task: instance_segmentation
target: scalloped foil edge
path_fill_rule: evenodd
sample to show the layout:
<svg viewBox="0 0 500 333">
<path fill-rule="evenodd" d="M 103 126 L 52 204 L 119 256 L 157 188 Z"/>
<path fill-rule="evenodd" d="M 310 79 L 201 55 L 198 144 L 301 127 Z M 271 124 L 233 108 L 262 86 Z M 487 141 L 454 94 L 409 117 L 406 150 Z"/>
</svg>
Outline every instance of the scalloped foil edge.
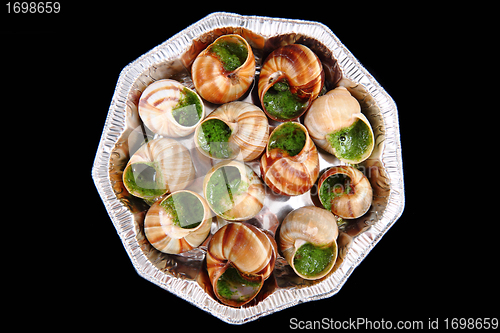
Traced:
<svg viewBox="0 0 500 333">
<path fill-rule="evenodd" d="M 111 103 L 92 170 L 92 177 L 109 215 L 126 250 L 135 268 L 140 276 L 230 324 L 242 324 L 301 303 L 329 297 L 337 293 L 355 269 L 401 215 L 404 208 L 404 184 L 397 108 L 395 102 L 331 31 L 327 26 L 317 22 L 241 15 L 217 12 L 209 15 L 178 33 L 125 67 L 120 74 Z M 194 39 L 209 31 L 224 27 L 242 27 L 267 37 L 293 32 L 307 35 L 316 38 L 333 52 L 333 56 L 337 59 L 344 76 L 365 87 L 380 108 L 386 128 L 386 136 L 385 147 L 381 157 L 390 179 L 390 196 L 385 210 L 379 221 L 366 231 L 355 238 L 342 265 L 328 278 L 320 283 L 306 288 L 289 289 L 279 289 L 255 306 L 246 308 L 231 308 L 215 301 L 194 281 L 180 279 L 163 273 L 150 263 L 140 249 L 134 231 L 132 214 L 116 197 L 112 189 L 108 173 L 110 154 L 125 128 L 126 118 L 126 101 L 133 84 L 144 70 L 156 64 L 177 58 L 187 50 Z"/>
</svg>

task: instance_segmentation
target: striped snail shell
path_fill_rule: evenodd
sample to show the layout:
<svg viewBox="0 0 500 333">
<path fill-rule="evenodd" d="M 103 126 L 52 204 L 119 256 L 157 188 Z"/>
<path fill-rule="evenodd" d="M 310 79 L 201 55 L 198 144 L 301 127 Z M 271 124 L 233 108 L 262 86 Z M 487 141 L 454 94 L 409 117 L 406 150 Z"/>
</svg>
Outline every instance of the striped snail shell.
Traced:
<svg viewBox="0 0 500 333">
<path fill-rule="evenodd" d="M 338 230 L 336 219 L 331 213 L 324 209 L 312 206 L 306 206 L 297 209 L 289 213 L 285 218 L 280 226 L 279 241 L 279 248 L 285 258 L 296 274 L 305 279 L 312 280 L 318 279 L 327 275 L 334 266 L 338 252 L 337 244 Z M 317 253 L 321 251 L 327 252 L 324 258 L 308 257 L 306 254 Z M 310 251 L 300 251 L 301 246 L 306 246 L 313 249 Z"/>
<path fill-rule="evenodd" d="M 194 192 L 186 190 L 182 190 L 173 193 L 161 200 L 156 201 L 149 209 L 145 218 L 144 225 L 144 230 L 146 237 L 153 247 L 162 252 L 172 254 L 177 254 L 185 252 L 197 247 L 206 239 L 210 231 L 211 226 L 212 216 L 210 209 L 204 198 Z M 188 211 L 187 217 L 178 212 L 182 211 Z M 184 198 L 175 200 L 175 198 L 183 195 L 189 199 Z M 200 223 L 197 226 L 193 227 L 196 223 Z M 171 202 L 175 203 L 172 208 Z M 174 199 L 169 203 L 170 198 Z M 186 203 L 181 201 L 186 199 Z M 189 208 L 184 207 L 189 204 Z M 195 216 L 195 212 L 200 216 Z M 175 212 L 172 210 L 175 206 Z"/>
<path fill-rule="evenodd" d="M 231 134 L 228 141 L 230 147 L 234 147 L 233 151 L 233 155 L 242 154 L 237 158 L 246 161 L 250 161 L 256 159 L 265 150 L 268 138 L 269 129 L 268 120 L 264 112 L 258 107 L 250 103 L 235 101 L 221 106 L 209 115 L 197 128 L 195 132 L 195 144 L 199 151 L 206 156 L 213 158 L 210 153 L 201 148 L 197 138 L 201 131 L 203 123 L 212 119 L 218 119 L 224 122 L 231 130 Z"/>
<path fill-rule="evenodd" d="M 183 137 L 193 133 L 197 125 L 203 120 L 205 112 L 203 103 L 200 97 L 195 92 L 176 81 L 167 79 L 154 82 L 147 87 L 141 95 L 138 106 L 139 115 L 147 127 L 155 133 L 163 136 L 174 137 Z"/>
<path fill-rule="evenodd" d="M 330 210 L 333 214 L 346 219 L 353 219 L 361 216 L 365 214 L 372 204 L 373 192 L 370 183 L 363 173 L 357 169 L 350 166 L 334 166 L 325 171 L 319 180 L 318 184 L 320 201 L 325 208 Z"/>
<path fill-rule="evenodd" d="M 372 128 L 368 120 L 365 115 L 361 113 L 361 108 L 358 102 L 345 87 L 337 87 L 315 100 L 305 117 L 304 124 L 307 128 L 312 138 L 317 145 L 346 163 L 357 164 L 369 158 L 373 150 L 375 141 Z M 366 133 L 360 137 L 356 143 L 346 135 L 336 135 L 336 133 L 341 133 L 349 130 L 354 126 L 359 127 L 358 134 L 361 130 Z"/>
<path fill-rule="evenodd" d="M 123 174 L 123 182 L 128 192 L 137 197 L 148 199 L 153 199 L 167 193 L 183 189 L 190 185 L 195 176 L 195 169 L 189 151 L 180 143 L 173 139 L 167 138 L 159 138 L 148 142 L 139 148 L 130 159 L 125 168 Z"/>
<path fill-rule="evenodd" d="M 250 87 L 254 79 L 255 71 L 255 58 L 251 47 L 243 37 L 235 34 L 225 35 L 218 38 L 196 57 L 191 69 L 192 79 L 196 89 L 203 98 L 211 103 L 222 104 L 233 101 L 241 97 Z M 224 57 L 218 54 L 225 54 Z M 235 66 L 241 62 L 238 67 Z"/>
<path fill-rule="evenodd" d="M 306 112 L 309 108 L 313 100 L 317 98 L 323 87 L 325 77 L 322 64 L 318 57 L 308 47 L 298 44 L 291 44 L 279 48 L 273 51 L 266 59 L 260 73 L 258 85 L 258 93 L 264 112 L 271 118 L 278 121 L 288 121 L 296 119 Z M 264 98 L 269 89 L 285 79 L 289 86 L 290 92 L 300 98 L 305 100 L 305 106 L 289 116 L 287 115 L 278 115 L 266 109 Z"/>
<path fill-rule="evenodd" d="M 319 174 L 319 161 L 318 152 L 305 127 L 298 123 L 292 122 L 288 122 L 280 125 L 274 129 L 270 136 L 266 152 L 261 158 L 260 163 L 261 174 L 265 183 L 276 193 L 291 196 L 299 195 L 305 193 L 313 186 L 317 179 Z M 274 138 L 274 133 L 278 134 L 280 129 L 294 125 L 297 129 L 305 134 L 305 142 L 303 147 L 298 154 L 291 156 L 285 151 L 279 148 L 275 148 L 271 149 Z"/>
<path fill-rule="evenodd" d="M 239 307 L 251 301 L 259 292 L 265 281 L 272 273 L 277 255 L 277 246 L 273 237 L 254 226 L 246 223 L 229 223 L 217 231 L 210 240 L 207 251 L 207 271 L 216 297 L 224 304 L 235 307 Z"/>
</svg>

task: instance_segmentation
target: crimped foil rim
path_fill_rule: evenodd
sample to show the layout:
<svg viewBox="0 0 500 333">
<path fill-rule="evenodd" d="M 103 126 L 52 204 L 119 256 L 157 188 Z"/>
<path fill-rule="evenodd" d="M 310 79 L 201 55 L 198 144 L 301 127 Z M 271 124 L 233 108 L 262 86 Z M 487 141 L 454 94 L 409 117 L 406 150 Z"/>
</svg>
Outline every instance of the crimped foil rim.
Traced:
<svg viewBox="0 0 500 333">
<path fill-rule="evenodd" d="M 178 33 L 129 64 L 121 71 L 108 113 L 92 170 L 94 182 L 125 249 L 139 275 L 224 321 L 233 324 L 242 324 L 301 303 L 329 297 L 337 293 L 353 271 L 400 216 L 404 208 L 404 187 L 397 107 L 393 100 L 378 83 L 347 49 L 326 25 L 316 22 L 255 16 L 245 16 L 229 13 L 216 12 L 209 15 Z M 326 46 L 337 60 L 344 76 L 361 85 L 367 90 L 380 108 L 386 131 L 385 145 L 381 158 L 390 179 L 390 193 L 387 205 L 379 221 L 366 231 L 355 238 L 341 266 L 329 277 L 320 283 L 306 288 L 286 289 L 278 289 L 255 306 L 244 308 L 234 308 L 223 305 L 211 298 L 199 285 L 196 281 L 185 280 L 168 275 L 161 271 L 150 262 L 141 250 L 137 240 L 133 222 L 133 215 L 116 197 L 111 185 L 109 174 L 109 164 L 113 148 L 126 127 L 126 102 L 133 84 L 144 71 L 152 65 L 177 58 L 187 50 L 193 40 L 205 33 L 222 27 L 236 27 L 245 28 L 263 36 L 268 37 L 291 32 L 304 34 L 315 38 Z"/>
</svg>

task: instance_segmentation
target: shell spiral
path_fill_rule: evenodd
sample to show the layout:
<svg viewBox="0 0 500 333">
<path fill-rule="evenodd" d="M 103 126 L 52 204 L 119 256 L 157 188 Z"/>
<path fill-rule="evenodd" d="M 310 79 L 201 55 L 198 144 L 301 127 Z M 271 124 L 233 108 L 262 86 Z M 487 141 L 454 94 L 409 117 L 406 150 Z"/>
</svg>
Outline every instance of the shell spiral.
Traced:
<svg viewBox="0 0 500 333">
<path fill-rule="evenodd" d="M 313 100 L 317 98 L 323 87 L 325 77 L 322 64 L 318 57 L 308 47 L 298 44 L 287 45 L 275 50 L 267 57 L 261 70 L 258 85 L 258 95 L 264 110 L 272 119 L 281 121 L 267 112 L 264 105 L 264 96 L 269 88 L 283 79 L 287 80 L 291 88 L 292 93 L 296 94 L 302 98 L 308 98 L 309 102 L 308 106 L 292 120 L 297 118 L 309 108 Z"/>
<path fill-rule="evenodd" d="M 148 128 L 159 135 L 173 137 L 183 137 L 193 133 L 197 125 L 204 117 L 204 106 L 199 96 L 193 91 L 176 81 L 168 79 L 164 79 L 155 82 L 151 84 L 145 89 L 140 98 L 138 106 L 139 115 Z M 197 96 L 202 109 L 201 116 L 195 124 L 191 126 L 184 126 L 178 123 L 173 116 L 172 111 L 180 101 L 182 97 L 184 89 L 186 89 Z"/>
<path fill-rule="evenodd" d="M 203 98 L 212 103 L 219 104 L 227 103 L 235 100 L 241 97 L 249 88 L 254 80 L 255 70 L 255 58 L 251 47 L 244 38 L 235 34 L 222 36 L 217 39 L 196 57 L 191 70 L 193 82 L 196 89 Z M 211 50 L 211 46 L 222 41 L 244 45 L 248 52 L 247 58 L 241 66 L 232 71 L 226 71 L 220 60 Z"/>
<path fill-rule="evenodd" d="M 230 266 L 234 266 L 241 274 L 252 276 L 257 276 L 262 280 L 259 290 L 262 286 L 263 282 L 269 277 L 273 270 L 277 255 L 277 246 L 275 240 L 270 235 L 247 223 L 229 223 L 217 231 L 210 240 L 207 251 L 207 271 L 216 296 L 220 300 L 227 305 L 236 306 L 240 306 L 250 301 L 251 299 L 244 302 L 233 302 L 220 296 L 217 287 L 217 282 L 219 278 Z"/>
<path fill-rule="evenodd" d="M 337 166 L 329 169 L 321 176 L 317 186 L 321 192 L 321 187 L 328 177 L 339 174 L 343 174 L 350 178 L 349 187 L 350 185 L 350 193 L 335 197 L 331 200 L 331 212 L 336 215 L 346 219 L 353 219 L 361 216 L 366 213 L 372 204 L 373 192 L 370 183 L 364 174 L 360 171 L 350 166 Z"/>
<path fill-rule="evenodd" d="M 147 199 L 155 198 L 163 194 L 183 189 L 190 185 L 195 176 L 195 169 L 189 151 L 180 143 L 173 139 L 165 138 L 158 138 L 147 143 L 140 147 L 132 156 L 126 166 L 123 175 L 123 181 L 125 186 L 130 193 L 135 196 Z M 151 194 L 147 191 L 143 191 L 131 185 L 131 179 L 127 176 L 132 175 L 131 168 L 137 164 L 142 164 L 154 169 L 156 186 L 157 191 Z"/>
</svg>

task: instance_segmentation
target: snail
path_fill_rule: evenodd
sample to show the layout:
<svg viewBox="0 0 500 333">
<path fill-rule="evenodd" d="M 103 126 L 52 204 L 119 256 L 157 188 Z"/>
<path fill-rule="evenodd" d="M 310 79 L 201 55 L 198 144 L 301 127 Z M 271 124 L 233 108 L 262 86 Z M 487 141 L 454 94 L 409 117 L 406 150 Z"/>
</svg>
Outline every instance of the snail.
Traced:
<svg viewBox="0 0 500 333">
<path fill-rule="evenodd" d="M 203 102 L 197 93 L 176 81 L 168 79 L 164 79 L 151 83 L 144 91 L 139 99 L 138 108 L 139 114 L 142 120 L 149 129 L 155 133 L 163 136 L 174 137 L 183 137 L 193 133 L 197 125 L 203 120 L 205 112 Z"/>
<path fill-rule="evenodd" d="M 153 199 L 167 193 L 183 189 L 190 185 L 195 176 L 195 169 L 189 151 L 180 143 L 173 139 L 167 138 L 159 138 L 148 142 L 139 148 L 133 155 L 128 162 L 123 173 L 123 183 L 128 192 L 137 197 L 145 199 Z"/>
<path fill-rule="evenodd" d="M 265 195 L 265 189 L 263 183 L 250 167 L 243 163 L 235 161 L 222 161 L 210 169 L 204 179 L 203 184 L 204 195 L 208 204 L 215 214 L 227 220 L 234 221 L 241 221 L 250 219 L 259 213 L 263 206 Z"/>
<path fill-rule="evenodd" d="M 325 276 L 330 272 L 334 265 L 337 257 L 338 251 L 336 240 L 338 236 L 338 229 L 336 219 L 331 213 L 324 209 L 312 206 L 305 206 L 292 211 L 286 216 L 281 225 L 279 235 L 279 247 L 281 252 L 296 274 L 305 279 L 309 280 L 313 280 L 321 278 Z"/>
<path fill-rule="evenodd" d="M 267 57 L 261 70 L 258 85 L 258 95 L 264 111 L 268 116 L 274 120 L 281 121 L 288 121 L 296 119 L 306 112 L 309 108 L 313 100 L 317 98 L 323 87 L 325 77 L 322 64 L 318 57 L 306 46 L 298 44 L 287 45 L 275 50 Z"/>
<path fill-rule="evenodd" d="M 172 254 L 177 254 L 185 252 L 197 247 L 206 239 L 210 231 L 211 226 L 212 216 L 210 209 L 204 198 L 194 192 L 186 190 L 182 190 L 171 194 L 161 200 L 156 201 L 147 212 L 144 223 L 144 230 L 146 237 L 154 248 L 162 252 Z"/>
<path fill-rule="evenodd" d="M 229 223 L 217 231 L 209 241 L 206 258 L 208 275 L 215 295 L 223 304 L 235 307 L 239 307 L 251 301 L 259 292 L 265 281 L 273 271 L 277 255 L 277 246 L 275 240 L 269 234 L 262 231 L 256 227 L 246 223 Z"/>
<path fill-rule="evenodd" d="M 192 79 L 196 89 L 201 96 L 206 100 L 215 104 L 224 104 L 235 100 L 241 97 L 249 88 L 254 80 L 255 70 L 255 58 L 251 47 L 243 37 L 234 34 L 220 36 L 196 57 L 191 69 Z"/>
<path fill-rule="evenodd" d="M 318 184 L 320 201 L 325 208 L 334 214 L 345 219 L 351 219 L 359 217 L 365 214 L 371 206 L 373 195 L 372 188 L 368 179 L 364 176 L 362 172 L 357 169 L 350 166 L 337 166 L 327 169 L 320 178 Z"/>
<path fill-rule="evenodd" d="M 260 168 L 262 177 L 265 183 L 276 193 L 291 196 L 299 195 L 305 193 L 313 186 L 319 175 L 319 159 L 317 150 L 314 144 L 310 138 L 306 128 L 301 124 L 293 122 L 287 122 L 276 127 L 270 135 L 266 152 L 262 157 L 260 161 Z"/>
<path fill-rule="evenodd" d="M 372 153 L 374 146 L 374 136 L 372 128 L 367 118 L 361 112 L 361 108 L 358 102 L 349 92 L 345 87 L 337 87 L 315 100 L 305 117 L 304 124 L 307 128 L 311 137 L 317 145 L 346 163 L 357 164 L 367 159 Z"/>
<path fill-rule="evenodd" d="M 258 107 L 250 103 L 234 101 L 221 106 L 214 111 L 202 122 L 197 127 L 195 133 L 195 144 L 199 151 L 206 156 L 213 158 L 225 159 L 234 158 L 240 153 L 242 161 L 250 161 L 258 157 L 265 150 L 268 138 L 269 127 L 267 118 L 263 111 Z"/>
</svg>

